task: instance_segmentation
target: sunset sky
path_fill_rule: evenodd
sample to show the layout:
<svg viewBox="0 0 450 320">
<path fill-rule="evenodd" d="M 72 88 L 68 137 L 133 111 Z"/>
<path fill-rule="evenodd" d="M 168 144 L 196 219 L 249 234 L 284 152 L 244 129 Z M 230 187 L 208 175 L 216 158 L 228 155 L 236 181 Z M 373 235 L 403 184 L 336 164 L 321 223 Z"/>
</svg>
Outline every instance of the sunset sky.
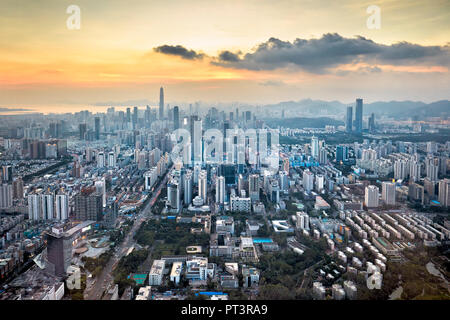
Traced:
<svg viewBox="0 0 450 320">
<path fill-rule="evenodd" d="M 229 0 L 225 1 L 143 0 L 120 1 L 116 0 L 0 0 L 0 107 L 13 107 L 33 105 L 84 104 L 145 99 L 157 101 L 161 84 L 165 89 L 167 102 L 184 101 L 269 103 L 307 98 L 349 102 L 360 96 L 366 101 L 417 100 L 428 102 L 449 98 L 450 86 L 450 0 L 371 1 L 359 0 L 326 1 L 318 0 Z M 81 30 L 70 30 L 66 27 L 67 7 L 73 3 L 81 8 Z M 381 8 L 381 29 L 368 29 L 366 23 L 369 14 L 365 11 L 372 4 Z"/>
</svg>

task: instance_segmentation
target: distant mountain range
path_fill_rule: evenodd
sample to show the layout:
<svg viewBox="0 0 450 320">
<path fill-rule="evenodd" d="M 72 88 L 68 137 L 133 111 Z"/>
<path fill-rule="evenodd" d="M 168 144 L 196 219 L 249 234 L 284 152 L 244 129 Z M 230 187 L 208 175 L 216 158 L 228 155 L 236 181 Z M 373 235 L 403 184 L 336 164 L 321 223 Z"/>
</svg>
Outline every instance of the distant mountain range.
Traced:
<svg viewBox="0 0 450 320">
<path fill-rule="evenodd" d="M 425 116 L 430 117 L 450 117 L 450 100 L 442 100 L 427 104 L 419 101 L 399 101 L 364 103 L 363 108 L 363 115 L 370 115 L 372 112 L 378 115 L 384 114 L 385 115 L 400 117 L 410 117 L 413 115 L 421 117 Z M 283 109 L 287 111 L 290 109 L 297 109 L 301 108 L 304 112 L 320 115 L 345 113 L 347 106 L 355 106 L 355 102 L 346 104 L 336 101 L 327 101 L 319 100 L 305 99 L 298 101 L 287 101 L 263 106 L 263 108 L 278 109 Z"/>
</svg>

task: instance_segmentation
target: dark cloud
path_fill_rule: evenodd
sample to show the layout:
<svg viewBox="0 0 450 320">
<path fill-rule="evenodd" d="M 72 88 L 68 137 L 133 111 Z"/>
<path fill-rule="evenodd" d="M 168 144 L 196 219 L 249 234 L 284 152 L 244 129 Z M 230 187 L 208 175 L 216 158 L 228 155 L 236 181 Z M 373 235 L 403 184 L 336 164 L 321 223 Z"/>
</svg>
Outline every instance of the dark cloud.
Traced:
<svg viewBox="0 0 450 320">
<path fill-rule="evenodd" d="M 391 45 L 378 44 L 371 40 L 360 36 L 353 38 L 346 38 L 335 33 L 333 34 L 324 34 L 320 39 L 297 39 L 292 42 L 271 38 L 267 41 L 258 45 L 255 50 L 241 57 L 228 51 L 222 51 L 213 63 L 217 65 L 239 69 L 260 70 L 271 70 L 279 68 L 296 67 L 314 73 L 328 73 L 333 68 L 345 64 L 359 63 L 407 65 L 435 65 L 446 66 L 450 65 L 449 45 L 443 46 L 423 46 L 406 42 L 402 42 Z"/>
<path fill-rule="evenodd" d="M 221 62 L 236 62 L 240 61 L 239 54 L 241 53 L 237 53 L 237 54 L 227 50 L 220 52 L 218 56 L 218 60 Z"/>
<path fill-rule="evenodd" d="M 156 52 L 162 53 L 165 54 L 178 56 L 184 59 L 191 60 L 198 59 L 202 59 L 205 55 L 201 53 L 197 53 L 197 52 L 193 50 L 189 50 L 184 47 L 180 45 L 173 46 L 169 45 L 163 45 L 152 49 Z"/>
</svg>

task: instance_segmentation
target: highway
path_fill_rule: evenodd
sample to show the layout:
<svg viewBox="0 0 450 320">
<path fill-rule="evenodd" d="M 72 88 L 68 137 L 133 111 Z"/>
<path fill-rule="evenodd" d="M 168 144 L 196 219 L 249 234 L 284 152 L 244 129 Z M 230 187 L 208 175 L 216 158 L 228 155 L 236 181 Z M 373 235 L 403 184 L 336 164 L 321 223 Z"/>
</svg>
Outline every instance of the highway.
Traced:
<svg viewBox="0 0 450 320">
<path fill-rule="evenodd" d="M 173 168 L 169 168 L 166 172 L 166 174 L 161 182 L 154 191 L 150 199 L 147 203 L 145 208 L 136 216 L 136 220 L 133 226 L 126 236 L 122 243 L 116 248 L 113 255 L 101 273 L 94 279 L 88 279 L 84 293 L 84 300 L 100 300 L 105 290 L 113 283 L 114 279 L 112 275 L 112 272 L 115 268 L 122 257 L 125 256 L 129 248 L 135 245 L 134 235 L 144 221 L 145 221 L 152 216 L 151 208 L 160 194 L 163 187 L 166 186 L 168 177 L 167 173 Z"/>
</svg>

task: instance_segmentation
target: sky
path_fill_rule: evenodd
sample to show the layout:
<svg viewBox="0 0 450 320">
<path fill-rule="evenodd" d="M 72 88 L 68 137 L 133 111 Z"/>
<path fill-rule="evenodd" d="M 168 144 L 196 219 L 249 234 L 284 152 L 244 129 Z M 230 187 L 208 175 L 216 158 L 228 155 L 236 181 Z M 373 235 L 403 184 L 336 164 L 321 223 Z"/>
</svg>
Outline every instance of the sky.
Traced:
<svg viewBox="0 0 450 320">
<path fill-rule="evenodd" d="M 359 0 L 326 1 L 322 0 L 230 0 L 224 1 L 204 0 L 132 0 L 128 1 L 110 0 L 1 0 L 0 5 L 0 107 L 13 108 L 28 106 L 53 107 L 61 105 L 88 105 L 146 99 L 157 103 L 160 85 L 165 88 L 167 102 L 236 102 L 262 104 L 309 98 L 349 102 L 360 96 L 366 101 L 415 100 L 430 102 L 449 98 L 450 78 L 450 0 L 371 1 Z M 73 14 L 65 12 L 71 4 L 80 7 L 80 29 L 72 30 L 67 27 L 67 21 Z M 374 4 L 380 8 L 380 29 L 368 29 L 367 20 L 372 16 L 366 9 Z"/>
</svg>

